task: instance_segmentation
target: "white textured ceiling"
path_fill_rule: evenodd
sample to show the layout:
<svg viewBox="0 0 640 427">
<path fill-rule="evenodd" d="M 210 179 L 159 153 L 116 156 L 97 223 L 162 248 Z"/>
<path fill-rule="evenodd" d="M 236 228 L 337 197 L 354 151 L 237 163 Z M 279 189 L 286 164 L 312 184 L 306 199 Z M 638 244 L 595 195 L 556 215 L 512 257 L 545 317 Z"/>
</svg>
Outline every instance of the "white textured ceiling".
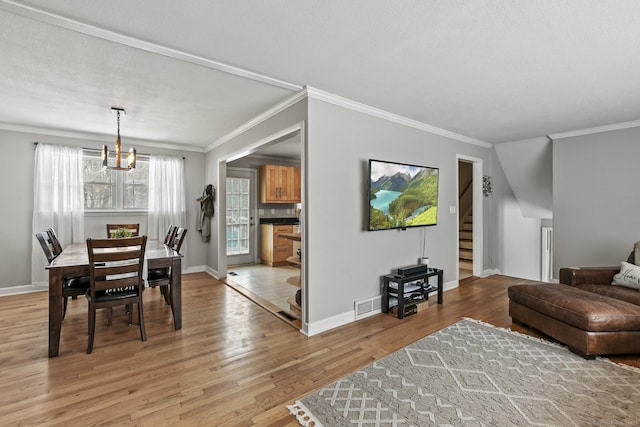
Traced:
<svg viewBox="0 0 640 427">
<path fill-rule="evenodd" d="M 185 1 L 155 0 L 60 0 L 0 1 L 0 123 L 111 135 L 116 125 L 109 109 L 113 104 L 128 109 L 122 124 L 122 136 L 203 148 L 306 85 L 418 121 L 490 143 L 505 142 L 640 119 L 640 1 L 561 0 L 557 1 L 503 0 L 353 0 Z M 223 72 L 208 66 L 207 62 L 256 73 L 252 78 Z M 204 61 L 203 65 L 183 60 L 190 55 Z M 175 58 L 165 55 L 169 48 L 181 54 Z M 110 37 L 87 35 L 96 29 Z M 149 46 L 157 46 L 163 54 L 149 52 Z"/>
</svg>

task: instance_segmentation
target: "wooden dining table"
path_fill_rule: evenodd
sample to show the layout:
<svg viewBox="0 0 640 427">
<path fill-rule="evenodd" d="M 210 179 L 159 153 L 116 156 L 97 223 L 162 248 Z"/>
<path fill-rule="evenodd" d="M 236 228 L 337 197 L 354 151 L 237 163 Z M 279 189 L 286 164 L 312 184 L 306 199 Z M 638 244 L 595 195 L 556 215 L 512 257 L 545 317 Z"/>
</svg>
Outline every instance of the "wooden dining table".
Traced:
<svg viewBox="0 0 640 427">
<path fill-rule="evenodd" d="M 63 315 L 63 300 L 62 291 L 64 278 L 86 276 L 90 275 L 87 247 L 85 243 L 74 243 L 65 248 L 61 254 L 53 260 L 47 268 L 49 273 L 49 357 L 58 357 Z M 145 255 L 145 260 L 148 270 L 171 267 L 170 285 L 172 298 L 172 308 L 175 330 L 181 329 L 182 325 L 181 292 L 181 271 L 182 255 L 169 247 L 160 240 L 147 240 Z"/>
</svg>

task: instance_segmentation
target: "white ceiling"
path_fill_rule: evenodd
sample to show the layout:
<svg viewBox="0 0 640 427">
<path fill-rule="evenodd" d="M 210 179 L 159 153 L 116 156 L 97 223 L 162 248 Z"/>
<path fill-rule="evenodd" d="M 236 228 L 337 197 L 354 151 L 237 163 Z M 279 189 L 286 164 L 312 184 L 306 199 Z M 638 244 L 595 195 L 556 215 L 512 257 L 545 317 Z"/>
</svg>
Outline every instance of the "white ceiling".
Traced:
<svg viewBox="0 0 640 427">
<path fill-rule="evenodd" d="M 306 85 L 430 125 L 490 143 L 505 142 L 640 119 L 640 2 L 633 0 L 609 2 L 598 0 L 351 0 L 279 0 L 259 1 L 237 0 L 108 0 L 36 0 L 19 2 L 0 0 L 0 127 L 37 128 L 113 136 L 116 124 L 110 106 L 124 107 L 128 113 L 122 121 L 122 137 L 203 149 Z"/>
</svg>

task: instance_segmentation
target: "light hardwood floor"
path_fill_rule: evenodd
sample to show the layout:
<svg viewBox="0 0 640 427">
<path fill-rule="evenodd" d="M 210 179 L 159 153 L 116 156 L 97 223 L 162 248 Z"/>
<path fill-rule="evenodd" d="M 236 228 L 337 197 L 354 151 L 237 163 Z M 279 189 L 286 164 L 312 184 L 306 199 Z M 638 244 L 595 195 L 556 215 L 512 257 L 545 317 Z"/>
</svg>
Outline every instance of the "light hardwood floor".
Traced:
<svg viewBox="0 0 640 427">
<path fill-rule="evenodd" d="M 137 325 L 127 326 L 125 314 L 115 309 L 113 327 L 107 328 L 105 313 L 99 314 L 93 354 L 86 355 L 87 328 L 86 299 L 71 300 L 63 326 L 59 358 L 47 358 L 47 293 L 0 297 L 0 425 L 37 425 L 58 426 L 89 425 L 133 425 L 148 426 L 181 425 L 230 426 L 297 426 L 284 405 L 464 317 L 470 317 L 500 326 L 531 333 L 512 323 L 508 315 L 506 289 L 510 285 L 528 281 L 500 276 L 466 280 L 456 289 L 445 292 L 443 305 L 434 305 L 425 311 L 401 320 L 389 315 L 380 314 L 309 338 L 232 289 L 204 273 L 183 275 L 183 330 L 174 331 L 169 307 L 164 304 L 158 290 L 148 290 L 143 297 L 148 341 L 141 342 Z M 620 357 L 613 360 L 640 367 L 640 357 Z"/>
</svg>

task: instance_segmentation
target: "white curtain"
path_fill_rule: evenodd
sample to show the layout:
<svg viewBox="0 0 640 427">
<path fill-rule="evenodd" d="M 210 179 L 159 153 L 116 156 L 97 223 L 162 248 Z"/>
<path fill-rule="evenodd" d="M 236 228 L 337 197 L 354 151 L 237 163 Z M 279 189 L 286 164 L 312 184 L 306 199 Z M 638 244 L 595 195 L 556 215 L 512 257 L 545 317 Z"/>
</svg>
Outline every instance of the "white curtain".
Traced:
<svg viewBox="0 0 640 427">
<path fill-rule="evenodd" d="M 47 262 L 41 247 L 34 235 L 38 232 L 43 231 L 49 228 L 54 228 L 63 248 L 67 245 L 84 241 L 84 214 L 83 159 L 82 148 L 38 143 L 35 152 L 34 179 L 34 205 L 32 223 L 32 283 L 48 282 L 48 274 L 45 269 Z"/>
<path fill-rule="evenodd" d="M 149 163 L 149 191 L 148 214 L 148 238 L 153 239 L 163 239 L 170 225 L 186 227 L 184 176 L 184 161 L 181 157 L 152 156 Z"/>
</svg>

